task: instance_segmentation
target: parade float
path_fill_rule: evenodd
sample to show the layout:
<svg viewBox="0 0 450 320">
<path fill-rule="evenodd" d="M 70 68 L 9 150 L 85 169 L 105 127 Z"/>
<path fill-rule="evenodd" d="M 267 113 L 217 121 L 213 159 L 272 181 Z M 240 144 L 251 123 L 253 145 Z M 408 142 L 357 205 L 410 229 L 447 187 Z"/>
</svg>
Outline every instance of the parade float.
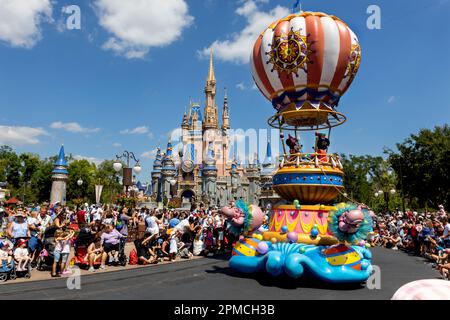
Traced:
<svg viewBox="0 0 450 320">
<path fill-rule="evenodd" d="M 364 240 L 373 228 L 369 208 L 351 202 L 336 204 L 337 197 L 345 198 L 343 167 L 338 155 L 328 153 L 332 129 L 344 123 L 347 117 L 337 109 L 340 99 L 348 89 L 356 76 L 361 60 L 361 49 L 357 37 L 345 22 L 334 16 L 318 12 L 301 12 L 279 19 L 261 33 L 254 46 L 251 61 L 254 81 L 261 92 L 273 105 L 276 114 L 267 121 L 271 127 L 279 129 L 283 152 L 278 169 L 273 178 L 273 189 L 286 201 L 270 208 L 266 231 L 261 231 L 265 216 L 260 208 L 238 200 L 233 206 L 222 208 L 221 212 L 228 218 L 235 232 L 240 234 L 240 240 L 235 244 L 230 264 L 233 269 L 246 273 L 266 272 L 274 276 L 285 274 L 293 278 L 307 276 L 334 283 L 358 283 L 366 281 L 372 273 L 371 254 Z M 302 152 L 301 138 L 308 134 L 315 137 L 314 153 Z"/>
</svg>

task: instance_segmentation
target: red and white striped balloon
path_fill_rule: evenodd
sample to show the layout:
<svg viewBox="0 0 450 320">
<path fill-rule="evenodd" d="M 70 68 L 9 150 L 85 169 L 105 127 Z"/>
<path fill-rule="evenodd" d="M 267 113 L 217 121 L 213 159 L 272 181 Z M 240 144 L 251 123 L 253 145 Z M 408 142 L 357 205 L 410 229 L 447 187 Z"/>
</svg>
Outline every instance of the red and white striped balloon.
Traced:
<svg viewBox="0 0 450 320">
<path fill-rule="evenodd" d="M 264 96 L 269 99 L 278 111 L 293 103 L 298 106 L 306 101 L 313 103 L 323 102 L 332 108 L 336 106 L 340 98 L 347 90 L 351 84 L 359 68 L 361 59 L 361 51 L 357 36 L 345 23 L 336 17 L 322 13 L 306 12 L 292 14 L 271 24 L 260 36 L 255 43 L 251 60 L 254 81 Z"/>
</svg>

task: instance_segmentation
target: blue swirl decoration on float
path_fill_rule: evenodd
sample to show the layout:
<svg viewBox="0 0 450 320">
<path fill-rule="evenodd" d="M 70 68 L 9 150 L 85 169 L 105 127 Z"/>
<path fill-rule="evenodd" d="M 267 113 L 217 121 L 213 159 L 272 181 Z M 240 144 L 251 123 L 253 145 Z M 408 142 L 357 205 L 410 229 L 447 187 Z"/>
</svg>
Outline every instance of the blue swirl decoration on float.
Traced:
<svg viewBox="0 0 450 320">
<path fill-rule="evenodd" d="M 303 276 L 316 278 L 326 282 L 335 283 L 347 283 L 364 282 L 369 278 L 373 270 L 371 263 L 372 256 L 370 251 L 362 247 L 356 246 L 347 246 L 343 244 L 329 247 L 317 246 L 293 243 L 278 243 L 274 244 L 266 242 L 269 247 L 269 251 L 265 255 L 257 256 L 249 256 L 241 255 L 233 256 L 230 261 L 230 267 L 242 273 L 253 273 L 262 271 L 266 271 L 273 276 L 278 276 L 284 273 L 293 278 L 297 279 Z"/>
</svg>

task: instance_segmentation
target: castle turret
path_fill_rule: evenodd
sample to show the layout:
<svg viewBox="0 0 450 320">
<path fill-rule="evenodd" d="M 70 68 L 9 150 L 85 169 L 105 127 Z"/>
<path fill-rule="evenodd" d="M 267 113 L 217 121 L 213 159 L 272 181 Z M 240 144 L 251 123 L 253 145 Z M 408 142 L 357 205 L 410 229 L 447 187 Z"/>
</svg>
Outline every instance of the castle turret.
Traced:
<svg viewBox="0 0 450 320">
<path fill-rule="evenodd" d="M 248 196 L 248 200 L 250 204 L 255 204 L 257 205 L 259 200 L 260 186 L 260 174 L 261 170 L 257 154 L 255 154 L 254 160 L 253 164 L 248 165 L 246 170 L 247 176 L 249 183 Z"/>
<path fill-rule="evenodd" d="M 152 194 L 156 199 L 157 203 L 162 201 L 162 190 L 161 185 L 162 179 L 162 175 L 161 171 L 162 167 L 162 157 L 160 148 L 157 148 L 157 151 L 155 159 L 153 165 L 153 170 L 151 174 L 152 182 Z"/>
<path fill-rule="evenodd" d="M 272 154 L 272 150 L 269 138 L 267 144 L 266 156 L 264 161 L 262 165 L 262 168 L 260 176 L 260 184 L 261 188 L 260 195 L 261 206 L 265 207 L 269 204 L 273 204 L 279 200 L 279 197 L 273 189 L 273 177 L 276 171 L 276 166 L 273 159 Z"/>
<path fill-rule="evenodd" d="M 184 130 L 188 130 L 189 128 L 189 120 L 187 115 L 185 111 L 182 121 L 181 128 Z"/>
<path fill-rule="evenodd" d="M 225 131 L 230 129 L 230 120 L 228 102 L 228 100 L 227 91 L 225 87 L 225 93 L 223 109 L 222 114 L 222 130 Z"/>
<path fill-rule="evenodd" d="M 208 148 L 207 156 L 203 164 L 202 174 L 204 195 L 205 195 L 205 200 L 209 200 L 208 201 L 210 205 L 216 204 L 216 196 L 217 184 L 216 186 L 218 171 L 216 166 L 216 162 L 213 147 L 213 145 L 210 141 Z"/>
<path fill-rule="evenodd" d="M 64 146 L 61 146 L 58 157 L 54 165 L 54 168 L 52 172 L 52 184 L 50 200 L 52 204 L 59 202 L 65 206 L 66 200 L 67 181 L 69 177 L 68 166 L 67 162 L 65 158 L 65 153 Z"/>
<path fill-rule="evenodd" d="M 163 197 L 170 199 L 171 197 L 171 186 L 174 180 L 176 173 L 176 169 L 175 164 L 173 158 L 173 150 L 171 141 L 168 141 L 166 153 L 162 161 L 162 168 L 161 170 L 163 182 L 162 185 Z"/>
</svg>

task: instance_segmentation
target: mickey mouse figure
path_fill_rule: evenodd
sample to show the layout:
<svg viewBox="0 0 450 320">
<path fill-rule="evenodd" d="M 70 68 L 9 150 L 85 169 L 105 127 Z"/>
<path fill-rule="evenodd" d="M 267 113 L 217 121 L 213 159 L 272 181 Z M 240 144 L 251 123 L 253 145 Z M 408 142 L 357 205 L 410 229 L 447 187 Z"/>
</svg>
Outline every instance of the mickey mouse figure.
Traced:
<svg viewBox="0 0 450 320">
<path fill-rule="evenodd" d="M 327 162 L 327 157 L 326 157 L 328 149 L 330 145 L 330 141 L 326 136 L 325 134 L 316 132 L 315 134 L 316 138 L 316 152 L 317 152 L 319 156 L 319 160 L 323 162 Z"/>
</svg>

